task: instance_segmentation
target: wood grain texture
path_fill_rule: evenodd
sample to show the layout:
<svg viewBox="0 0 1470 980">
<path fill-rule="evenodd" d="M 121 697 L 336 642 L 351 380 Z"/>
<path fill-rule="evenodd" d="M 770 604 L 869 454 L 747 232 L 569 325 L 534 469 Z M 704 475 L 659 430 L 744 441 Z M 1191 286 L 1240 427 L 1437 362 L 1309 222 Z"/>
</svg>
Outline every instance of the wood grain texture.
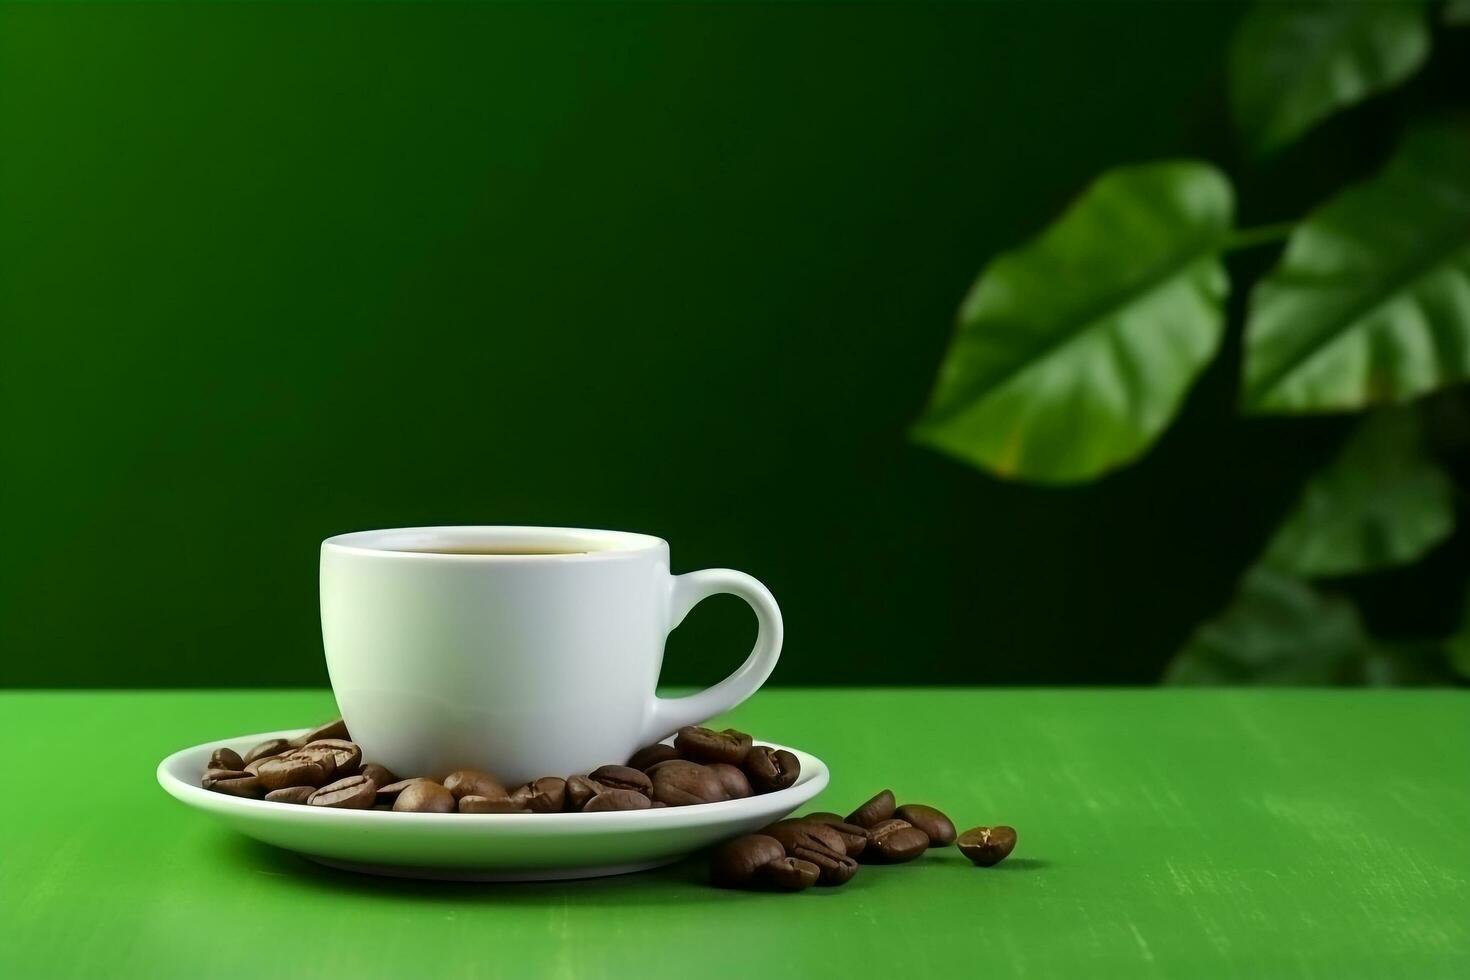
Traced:
<svg viewBox="0 0 1470 980">
<path fill-rule="evenodd" d="M 10 789 L 0 798 L 0 976 L 303 977 L 440 976 L 895 976 L 1417 978 L 1470 975 L 1470 696 L 1463 692 L 823 690 L 767 691 L 725 720 L 770 739 L 806 747 L 830 763 L 833 783 L 811 808 L 844 810 L 886 784 L 902 799 L 942 806 L 960 826 L 1007 821 L 1021 832 L 1017 852 L 997 869 L 974 869 L 950 848 L 906 866 L 864 868 L 849 887 L 790 896 L 731 893 L 706 887 L 700 861 L 624 878 L 528 885 L 471 885 L 374 879 L 326 869 L 237 837 L 168 799 L 153 782 L 153 765 L 170 750 L 211 738 L 316 722 L 333 711 L 326 692 L 0 693 L 0 737 Z M 89 777 L 57 783 L 58 763 L 77 759 Z"/>
</svg>

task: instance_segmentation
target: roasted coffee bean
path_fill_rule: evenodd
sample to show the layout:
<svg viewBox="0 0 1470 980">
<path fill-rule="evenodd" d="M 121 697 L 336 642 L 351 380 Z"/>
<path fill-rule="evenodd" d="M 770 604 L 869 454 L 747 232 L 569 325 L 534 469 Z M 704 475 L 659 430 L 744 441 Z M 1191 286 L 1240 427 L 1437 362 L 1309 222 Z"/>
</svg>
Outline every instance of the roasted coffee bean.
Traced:
<svg viewBox="0 0 1470 980">
<path fill-rule="evenodd" d="M 705 764 L 720 762 L 738 766 L 742 764 L 752 747 L 751 735 L 730 728 L 720 732 L 697 726 L 689 726 L 679 730 L 674 745 L 684 759 Z"/>
<path fill-rule="evenodd" d="M 726 797 L 722 784 L 717 776 L 705 766 L 682 760 L 670 760 L 654 766 L 648 773 L 652 780 L 653 799 L 663 802 L 671 806 L 691 805 L 723 801 Z"/>
<path fill-rule="evenodd" d="M 247 765 L 262 758 L 278 755 L 291 749 L 291 743 L 285 739 L 275 738 L 258 744 L 249 750 L 243 758 L 243 762 Z"/>
<path fill-rule="evenodd" d="M 988 867 L 997 864 L 1008 856 L 1013 850 L 1017 841 L 1017 834 L 1014 828 L 1003 825 L 992 827 L 980 826 L 966 831 L 958 836 L 957 845 L 960 851 L 977 866 Z"/>
<path fill-rule="evenodd" d="M 733 839 L 718 847 L 712 855 L 710 873 L 712 883 L 719 887 L 734 888 L 749 887 L 754 881 L 756 872 L 766 864 L 787 858 L 782 843 L 771 837 L 759 833 Z"/>
<path fill-rule="evenodd" d="M 475 769 L 463 769 L 451 773 L 444 779 L 443 784 L 457 799 L 467 795 L 474 795 L 489 798 L 507 798 L 509 794 L 504 786 L 490 774 Z"/>
<path fill-rule="evenodd" d="M 632 790 L 647 796 L 652 792 L 652 781 L 645 773 L 633 767 L 612 765 L 605 765 L 591 772 L 588 778 L 608 788 Z"/>
<path fill-rule="evenodd" d="M 407 786 L 397 794 L 392 807 L 395 812 L 413 812 L 446 813 L 454 812 L 457 808 L 457 801 L 448 789 L 436 782 L 425 780 Z"/>
<path fill-rule="evenodd" d="M 206 771 L 201 781 L 201 786 L 208 790 L 245 798 L 259 798 L 263 791 L 255 775 L 241 770 L 211 770 Z"/>
<path fill-rule="evenodd" d="M 566 781 L 559 777 L 542 777 L 534 781 L 517 788 L 510 795 L 510 800 L 534 812 L 544 813 L 561 812 L 564 805 Z"/>
<path fill-rule="evenodd" d="M 868 840 L 866 829 L 846 822 L 838 815 L 828 812 L 817 812 L 801 818 L 810 822 L 823 824 L 830 827 L 840 835 L 846 847 L 846 852 L 849 857 L 857 858 L 866 847 Z"/>
<path fill-rule="evenodd" d="M 759 867 L 756 873 L 756 881 L 764 887 L 779 891 L 799 891 L 815 885 L 819 880 L 821 869 L 814 863 L 792 857 L 783 857 Z"/>
<path fill-rule="evenodd" d="M 333 772 L 338 778 L 358 774 L 362 756 L 360 747 L 354 743 L 338 739 L 325 739 L 314 741 L 297 750 L 295 754 L 302 754 L 320 759 L 330 764 Z"/>
<path fill-rule="evenodd" d="M 215 750 L 211 755 L 206 768 L 231 771 L 244 771 L 245 763 L 239 754 L 226 746 Z"/>
<path fill-rule="evenodd" d="M 335 808 L 366 809 L 374 805 L 376 793 L 376 785 L 370 779 L 361 775 L 353 775 L 336 781 L 319 789 L 308 798 L 308 804 Z"/>
<path fill-rule="evenodd" d="M 457 806 L 460 813 L 499 814 L 528 814 L 532 811 L 515 803 L 507 798 L 490 798 L 473 795 L 467 795 L 459 798 Z"/>
<path fill-rule="evenodd" d="M 380 788 L 389 785 L 398 781 L 398 777 L 381 765 L 374 763 L 363 763 L 359 773 L 372 779 Z"/>
<path fill-rule="evenodd" d="M 650 808 L 652 809 L 663 808 L 667 808 L 668 804 L 658 800 L 651 801 Z"/>
<path fill-rule="evenodd" d="M 792 786 L 800 775 L 800 761 L 791 753 L 783 749 L 774 749 L 768 746 L 754 746 L 748 754 L 742 768 L 754 790 L 760 793 L 772 792 Z"/>
<path fill-rule="evenodd" d="M 573 776 L 567 779 L 564 801 L 564 806 L 567 811 L 574 812 L 581 811 L 587 802 L 603 790 L 603 786 L 586 776 Z"/>
<path fill-rule="evenodd" d="M 827 825 L 794 819 L 777 822 L 760 832 L 781 842 L 788 856 L 814 863 L 820 870 L 819 883 L 829 885 L 843 885 L 857 873 L 857 862 L 847 855 L 845 843 L 837 832 Z"/>
<path fill-rule="evenodd" d="M 344 721 L 338 718 L 308 731 L 290 740 L 292 747 L 298 748 L 319 740 L 351 740 Z"/>
<path fill-rule="evenodd" d="M 656 743 L 638 750 L 626 763 L 628 767 L 644 771 L 661 762 L 677 759 L 681 758 L 679 751 L 672 746 L 661 743 Z"/>
<path fill-rule="evenodd" d="M 310 796 L 316 791 L 316 787 L 309 785 L 302 785 L 276 789 L 266 794 L 265 799 L 270 802 L 293 804 L 306 804 Z"/>
<path fill-rule="evenodd" d="M 847 816 L 846 822 L 866 828 L 893 817 L 896 808 L 894 794 L 886 788 L 867 801 Z"/>
<path fill-rule="evenodd" d="M 953 843 L 957 836 L 955 825 L 945 814 L 936 808 L 921 804 L 906 804 L 896 808 L 894 816 L 909 823 L 924 833 L 928 837 L 931 847 L 946 846 Z"/>
<path fill-rule="evenodd" d="M 918 857 L 930 847 L 929 837 L 922 831 L 901 819 L 892 818 L 876 824 L 867 830 L 868 844 L 862 853 L 863 863 L 903 863 Z"/>
<path fill-rule="evenodd" d="M 291 787 L 306 786 L 319 787 L 330 781 L 333 770 L 315 758 L 293 752 L 283 755 L 263 759 L 255 775 L 265 789 L 272 791 Z"/>
<path fill-rule="evenodd" d="M 652 806 L 649 798 L 635 791 L 620 789 L 606 789 L 585 803 L 582 812 L 595 812 L 648 809 Z"/>
<path fill-rule="evenodd" d="M 388 784 L 378 786 L 375 794 L 378 802 L 391 805 L 395 797 L 410 785 L 420 782 L 431 781 L 428 777 L 412 777 Z"/>
<path fill-rule="evenodd" d="M 724 763 L 714 763 L 706 766 L 719 779 L 728 799 L 742 799 L 751 796 L 753 791 L 748 779 L 740 769 L 732 765 Z"/>
</svg>

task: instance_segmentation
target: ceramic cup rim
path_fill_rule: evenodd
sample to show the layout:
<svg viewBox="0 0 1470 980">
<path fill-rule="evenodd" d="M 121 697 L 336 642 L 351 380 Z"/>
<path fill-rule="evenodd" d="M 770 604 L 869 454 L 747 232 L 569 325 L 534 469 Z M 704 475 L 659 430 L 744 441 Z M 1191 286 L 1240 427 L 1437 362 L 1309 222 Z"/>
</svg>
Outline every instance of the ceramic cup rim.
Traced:
<svg viewBox="0 0 1470 980">
<path fill-rule="evenodd" d="M 480 564 L 596 561 L 641 556 L 661 550 L 667 554 L 668 544 L 664 539 L 638 532 L 585 528 L 523 525 L 430 525 L 426 526 L 362 530 L 333 535 L 322 542 L 322 551 L 399 560 L 425 560 Z M 565 552 L 491 554 L 435 551 L 435 547 L 483 547 L 566 548 Z"/>
</svg>

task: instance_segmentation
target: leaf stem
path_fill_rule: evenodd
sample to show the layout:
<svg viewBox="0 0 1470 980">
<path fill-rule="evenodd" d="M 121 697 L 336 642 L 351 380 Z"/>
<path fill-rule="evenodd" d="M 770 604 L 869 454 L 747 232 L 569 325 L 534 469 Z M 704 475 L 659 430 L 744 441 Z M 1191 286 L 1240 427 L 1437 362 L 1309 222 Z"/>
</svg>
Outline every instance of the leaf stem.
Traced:
<svg viewBox="0 0 1470 980">
<path fill-rule="evenodd" d="M 1223 250 L 1228 253 L 1267 244 L 1277 243 L 1287 238 L 1299 223 L 1295 221 L 1288 221 L 1236 230 L 1227 236 Z"/>
</svg>

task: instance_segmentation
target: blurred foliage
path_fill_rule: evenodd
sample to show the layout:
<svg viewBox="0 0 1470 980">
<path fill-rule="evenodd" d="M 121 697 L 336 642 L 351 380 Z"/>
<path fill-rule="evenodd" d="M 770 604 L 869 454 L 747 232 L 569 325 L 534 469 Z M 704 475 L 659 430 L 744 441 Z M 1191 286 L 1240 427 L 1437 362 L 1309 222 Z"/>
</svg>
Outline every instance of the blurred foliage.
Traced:
<svg viewBox="0 0 1470 980">
<path fill-rule="evenodd" d="M 1228 176 L 1206 161 L 1176 161 L 1120 167 L 1103 174 L 1035 241 L 987 264 L 963 305 L 929 405 L 913 430 L 916 440 L 1001 477 L 1050 484 L 1090 481 L 1144 454 L 1177 414 L 1191 385 L 1221 346 L 1230 281 L 1225 264 L 1229 253 L 1286 242 L 1276 266 L 1251 289 L 1243 342 L 1241 409 L 1250 414 L 1301 415 L 1374 410 L 1351 433 L 1336 458 L 1310 480 L 1223 612 L 1197 630 L 1165 672 L 1171 683 L 1437 683 L 1470 676 L 1470 614 L 1459 634 L 1448 638 L 1383 639 L 1370 634 L 1353 599 L 1333 588 L 1335 582 L 1417 562 L 1455 533 L 1457 487 L 1422 431 L 1417 399 L 1470 377 L 1470 126 L 1458 118 L 1419 120 L 1380 173 L 1342 188 L 1296 222 L 1253 228 L 1234 228 L 1234 192 Z M 1247 158 L 1275 155 L 1335 114 L 1410 79 L 1429 59 L 1434 21 L 1449 26 L 1470 22 L 1470 2 L 1444 3 L 1437 19 L 1423 2 L 1260 2 L 1242 18 L 1227 54 L 1229 96 Z"/>
</svg>

